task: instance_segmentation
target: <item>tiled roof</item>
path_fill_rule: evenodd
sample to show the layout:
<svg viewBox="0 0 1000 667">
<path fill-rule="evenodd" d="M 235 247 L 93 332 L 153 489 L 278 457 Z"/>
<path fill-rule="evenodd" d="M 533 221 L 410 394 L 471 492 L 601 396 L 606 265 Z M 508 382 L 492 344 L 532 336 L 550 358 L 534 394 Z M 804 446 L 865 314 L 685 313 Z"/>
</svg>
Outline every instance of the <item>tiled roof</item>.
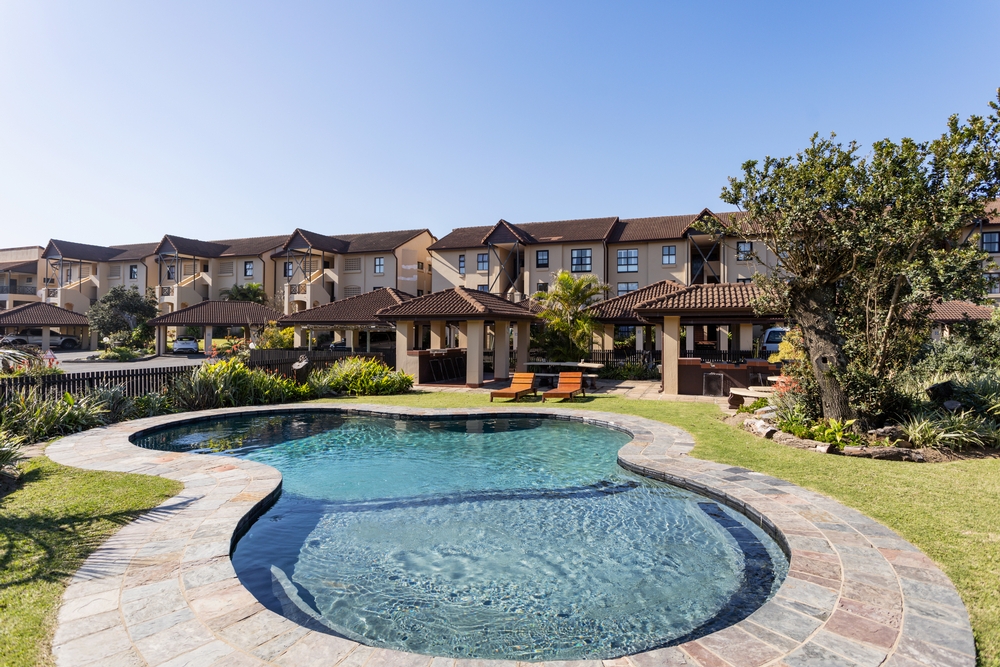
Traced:
<svg viewBox="0 0 1000 667">
<path fill-rule="evenodd" d="M 683 285 L 669 280 L 664 280 L 623 295 L 606 300 L 592 305 L 588 309 L 595 318 L 602 322 L 631 323 L 636 323 L 640 321 L 634 310 L 637 305 L 673 293 L 686 289 Z"/>
<path fill-rule="evenodd" d="M 123 251 L 119 248 L 106 247 L 53 239 L 48 243 L 42 256 L 47 258 L 52 257 L 61 257 L 65 259 L 80 260 L 90 262 L 99 262 L 108 261 Z"/>
<path fill-rule="evenodd" d="M 981 306 L 965 301 L 948 301 L 933 304 L 930 319 L 936 323 L 943 324 L 950 324 L 962 321 L 966 316 L 972 320 L 987 320 L 991 318 L 995 308 L 989 306 Z"/>
<path fill-rule="evenodd" d="M 232 326 L 263 325 L 281 318 L 283 313 L 258 303 L 245 301 L 217 301 L 213 300 L 204 302 L 151 319 L 148 323 L 154 326 Z"/>
<path fill-rule="evenodd" d="M 21 261 L 0 262 L 0 272 L 30 273 L 34 275 L 37 271 L 37 260 L 27 260 L 29 261 L 19 260 Z"/>
<path fill-rule="evenodd" d="M 642 316 L 669 314 L 697 311 L 752 311 L 754 301 L 758 294 L 758 289 L 754 284 L 732 283 L 719 283 L 717 284 L 699 284 L 690 286 L 641 303 L 636 306 L 636 311 Z"/>
<path fill-rule="evenodd" d="M 17 326 L 88 326 L 88 321 L 85 316 L 44 302 L 35 302 L 0 311 L 0 327 Z"/>
<path fill-rule="evenodd" d="M 484 292 L 457 287 L 415 298 L 399 305 L 384 309 L 378 313 L 382 320 L 415 319 L 492 319 L 496 317 L 519 320 L 532 319 L 536 317 L 527 307 L 513 303 L 499 296 Z"/>
<path fill-rule="evenodd" d="M 379 252 L 390 252 L 423 233 L 429 233 L 428 229 L 402 230 L 332 236 L 325 235 L 302 229 L 298 229 L 281 244 L 283 248 L 287 248 L 297 233 L 315 250 L 341 254 Z M 284 254 L 284 250 L 274 253 L 271 257 L 277 257 Z"/>
<path fill-rule="evenodd" d="M 160 243 L 157 245 L 156 253 L 171 253 L 167 246 L 171 247 L 180 255 L 193 256 L 202 258 L 219 257 L 227 249 L 226 245 L 220 243 L 210 242 L 176 236 L 168 234 L 164 236 Z"/>
<path fill-rule="evenodd" d="M 628 219 L 622 219 L 615 228 L 608 240 L 609 243 L 618 243 L 639 242 L 682 238 L 692 223 L 698 218 L 698 214 L 690 215 L 664 216 Z"/>
<path fill-rule="evenodd" d="M 360 295 L 336 301 L 303 311 L 285 316 L 279 321 L 283 325 L 306 324 L 371 324 L 384 323 L 376 315 L 380 310 L 403 303 L 416 297 L 393 288 L 381 288 Z"/>
<path fill-rule="evenodd" d="M 151 243 L 110 246 L 114 249 L 122 251 L 113 257 L 110 261 L 120 261 L 141 260 L 154 254 L 159 242 Z"/>
<path fill-rule="evenodd" d="M 456 229 L 429 247 L 432 250 L 457 249 L 483 247 L 486 237 L 501 223 L 516 232 L 521 243 L 532 244 L 564 243 L 605 240 L 618 220 L 617 216 L 600 218 L 554 221 L 548 222 L 510 223 L 502 219 L 498 225 L 461 228 Z"/>
<path fill-rule="evenodd" d="M 282 246 L 288 237 L 288 235 L 278 235 L 274 236 L 269 236 L 221 240 L 217 240 L 212 243 L 227 246 L 225 251 L 219 256 L 255 256 Z"/>
</svg>

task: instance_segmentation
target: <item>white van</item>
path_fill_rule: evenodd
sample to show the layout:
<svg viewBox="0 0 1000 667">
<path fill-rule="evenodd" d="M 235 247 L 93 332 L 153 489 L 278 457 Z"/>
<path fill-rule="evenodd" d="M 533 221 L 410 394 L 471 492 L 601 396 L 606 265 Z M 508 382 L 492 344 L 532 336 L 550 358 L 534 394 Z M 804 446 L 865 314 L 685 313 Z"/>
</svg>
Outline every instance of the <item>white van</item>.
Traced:
<svg viewBox="0 0 1000 667">
<path fill-rule="evenodd" d="M 776 353 L 780 344 L 786 335 L 788 328 L 777 327 L 767 329 L 762 336 L 762 352 L 767 355 Z"/>
</svg>

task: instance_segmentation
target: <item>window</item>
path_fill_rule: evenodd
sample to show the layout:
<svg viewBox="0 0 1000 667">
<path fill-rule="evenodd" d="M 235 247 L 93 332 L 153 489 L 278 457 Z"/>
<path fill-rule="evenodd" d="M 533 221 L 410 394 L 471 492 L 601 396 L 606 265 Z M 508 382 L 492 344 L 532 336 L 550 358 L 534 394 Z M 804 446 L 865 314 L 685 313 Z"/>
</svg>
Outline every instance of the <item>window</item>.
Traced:
<svg viewBox="0 0 1000 667">
<path fill-rule="evenodd" d="M 285 261 L 283 264 L 283 276 L 290 279 L 294 274 L 294 267 L 293 262 L 289 261 Z"/>
<path fill-rule="evenodd" d="M 628 250 L 617 250 L 618 273 L 638 272 L 638 249 L 630 249 Z"/>
<path fill-rule="evenodd" d="M 636 334 L 636 326 L 614 326 L 614 339 L 617 341 L 624 341 L 635 336 Z"/>
<path fill-rule="evenodd" d="M 121 277 L 121 265 L 114 265 L 109 268 L 109 278 L 116 278 L 116 279 Z"/>
<path fill-rule="evenodd" d="M 349 285 L 344 287 L 344 298 L 348 298 L 360 295 L 361 293 L 361 287 L 353 285 Z"/>
<path fill-rule="evenodd" d="M 424 295 L 424 290 L 418 289 L 417 292 L 417 296 L 419 297 Z"/>
<path fill-rule="evenodd" d="M 738 278 L 736 283 L 743 284 L 750 284 L 752 283 L 752 279 L 750 278 Z"/>
<path fill-rule="evenodd" d="M 203 273 L 207 273 L 209 270 L 209 264 L 205 263 L 206 264 L 202 264 L 202 271 Z"/>
<path fill-rule="evenodd" d="M 752 259 L 753 251 L 752 242 L 745 241 L 737 242 L 737 261 L 748 261 Z"/>
<path fill-rule="evenodd" d="M 477 271 L 489 271 L 489 257 L 488 253 L 478 253 L 477 256 Z"/>
<path fill-rule="evenodd" d="M 982 234 L 982 250 L 991 253 L 1000 253 L 1000 232 L 989 232 Z"/>
<path fill-rule="evenodd" d="M 323 269 L 330 269 L 332 268 L 332 264 L 330 260 L 323 260 L 322 265 L 323 263 Z"/>
<path fill-rule="evenodd" d="M 459 255 L 458 260 L 458 271 L 460 275 L 465 275 L 466 273 L 465 259 L 465 255 Z"/>
<path fill-rule="evenodd" d="M 182 265 L 183 275 L 188 276 L 193 275 L 195 271 L 195 262 L 184 262 Z"/>
<path fill-rule="evenodd" d="M 176 278 L 175 266 L 170 264 L 167 268 L 167 280 L 170 281 L 175 280 Z"/>
<path fill-rule="evenodd" d="M 781 343 L 785 335 L 786 331 L 781 329 L 773 329 L 768 332 L 765 342 L 765 344 L 777 344 Z"/>
<path fill-rule="evenodd" d="M 618 282 L 617 285 L 617 296 L 621 296 L 630 292 L 636 291 L 638 288 L 638 282 Z"/>
<path fill-rule="evenodd" d="M 549 250 L 537 250 L 536 253 L 536 268 L 549 268 Z"/>
<path fill-rule="evenodd" d="M 419 271 L 423 271 L 424 269 L 424 263 L 419 261 L 417 263 L 417 268 Z"/>
<path fill-rule="evenodd" d="M 253 277 L 254 273 L 254 261 L 244 261 L 244 277 Z"/>
<path fill-rule="evenodd" d="M 669 266 L 676 266 L 676 245 L 671 245 L 669 246 L 662 246 L 662 265 Z"/>
<path fill-rule="evenodd" d="M 384 257 L 374 257 L 374 272 L 376 275 L 380 275 L 384 274 L 385 268 L 385 261 Z"/>
<path fill-rule="evenodd" d="M 347 272 L 361 272 L 361 258 L 355 257 L 353 258 L 345 258 L 344 265 L 344 270 Z"/>
<path fill-rule="evenodd" d="M 477 286 L 478 291 L 484 292 L 488 292 L 490 287 L 486 284 L 481 284 Z"/>
<path fill-rule="evenodd" d="M 538 282 L 537 285 L 537 292 L 548 292 L 548 287 L 549 287 L 548 283 L 544 282 Z"/>
<path fill-rule="evenodd" d="M 592 249 L 573 249 L 571 252 L 571 272 L 588 272 L 592 270 Z"/>
<path fill-rule="evenodd" d="M 80 278 L 85 278 L 91 275 L 91 266 L 89 264 L 81 266 Z"/>
<path fill-rule="evenodd" d="M 1000 274 L 996 273 L 987 273 L 984 277 L 986 278 L 988 285 L 988 294 L 993 295 L 1000 295 Z"/>
<path fill-rule="evenodd" d="M 234 275 L 234 261 L 226 261 L 224 262 L 220 262 L 219 267 L 219 276 L 230 276 Z"/>
</svg>

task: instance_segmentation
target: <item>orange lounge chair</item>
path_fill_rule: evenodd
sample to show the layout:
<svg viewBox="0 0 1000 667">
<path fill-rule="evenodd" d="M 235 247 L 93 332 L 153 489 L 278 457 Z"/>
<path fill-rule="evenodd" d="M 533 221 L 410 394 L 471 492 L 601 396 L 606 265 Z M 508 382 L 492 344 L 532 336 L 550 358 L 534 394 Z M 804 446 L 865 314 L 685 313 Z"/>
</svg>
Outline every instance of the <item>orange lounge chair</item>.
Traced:
<svg viewBox="0 0 1000 667">
<path fill-rule="evenodd" d="M 583 372 L 563 372 L 559 374 L 558 387 L 543 393 L 543 403 L 546 399 L 553 398 L 571 399 L 577 394 L 585 395 L 583 384 Z"/>
<path fill-rule="evenodd" d="M 530 393 L 537 396 L 537 391 L 534 387 L 534 373 L 515 373 L 510 387 L 503 389 L 491 391 L 490 396 L 491 403 L 494 398 L 510 398 L 517 402 L 521 397 Z"/>
</svg>

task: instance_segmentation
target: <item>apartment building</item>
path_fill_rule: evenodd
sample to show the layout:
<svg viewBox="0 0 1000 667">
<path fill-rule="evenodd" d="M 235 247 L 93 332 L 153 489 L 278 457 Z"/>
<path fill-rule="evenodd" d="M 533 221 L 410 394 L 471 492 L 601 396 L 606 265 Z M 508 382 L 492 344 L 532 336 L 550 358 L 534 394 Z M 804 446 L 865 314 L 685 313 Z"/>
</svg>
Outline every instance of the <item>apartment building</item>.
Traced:
<svg viewBox="0 0 1000 667">
<path fill-rule="evenodd" d="M 17 306 L 40 301 L 40 293 L 41 287 L 38 276 L 43 248 L 39 246 L 25 246 L 20 247 L 0 249 L 0 309 L 7 309 Z"/>
<path fill-rule="evenodd" d="M 431 269 L 432 262 L 428 247 L 436 241 L 428 229 L 391 231 L 360 234 L 330 236 L 297 228 L 285 241 L 280 249 L 271 255 L 273 260 L 280 263 L 284 284 L 284 314 L 299 312 L 340 299 L 352 297 L 384 287 L 391 288 L 419 296 L 430 291 L 432 286 Z"/>
<path fill-rule="evenodd" d="M 697 214 L 626 219 L 611 217 L 545 222 L 513 223 L 503 220 L 492 226 L 458 228 L 429 247 L 433 262 L 433 291 L 459 286 L 501 294 L 517 300 L 538 291 L 546 291 L 554 276 L 564 269 L 575 275 L 592 274 L 611 287 L 610 296 L 618 296 L 664 280 L 670 280 L 685 285 L 708 283 L 748 282 L 754 273 L 767 271 L 774 261 L 764 246 L 749 239 L 737 239 L 703 231 L 698 222 L 710 227 L 713 220 L 725 220 L 736 213 L 716 214 L 706 209 Z"/>
<path fill-rule="evenodd" d="M 980 249 L 989 254 L 984 263 L 984 273 L 988 283 L 988 297 L 994 301 L 994 305 L 1000 304 L 1000 212 L 995 208 L 990 212 L 990 217 L 978 221 L 967 229 L 966 240 L 977 237 Z"/>
</svg>

